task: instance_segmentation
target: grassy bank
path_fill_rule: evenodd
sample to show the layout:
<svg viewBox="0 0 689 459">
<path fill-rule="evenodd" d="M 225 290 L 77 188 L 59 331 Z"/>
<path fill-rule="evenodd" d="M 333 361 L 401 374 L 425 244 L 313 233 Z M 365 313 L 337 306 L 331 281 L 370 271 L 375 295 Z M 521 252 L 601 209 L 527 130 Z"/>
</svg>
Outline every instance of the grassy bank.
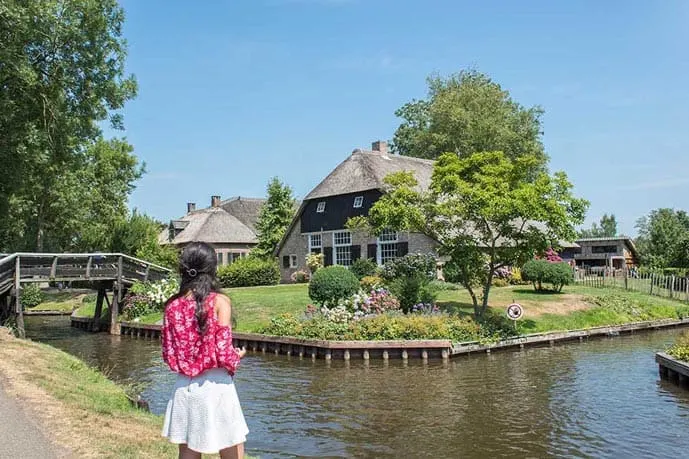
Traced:
<svg viewBox="0 0 689 459">
<path fill-rule="evenodd" d="M 26 309 L 29 311 L 48 311 L 71 312 L 82 307 L 86 304 L 91 303 L 95 305 L 95 293 L 85 293 L 82 291 L 71 292 L 73 291 L 64 291 L 60 292 L 44 292 L 45 299 L 42 303 L 32 308 Z"/>
<path fill-rule="evenodd" d="M 177 448 L 161 437 L 162 418 L 131 407 L 124 389 L 106 378 L 102 373 L 93 369 L 74 357 L 49 346 L 15 338 L 5 328 L 0 328 L 0 374 L 3 378 L 3 388 L 11 395 L 18 397 L 38 418 L 50 438 L 60 445 L 72 451 L 75 457 L 94 458 L 171 458 L 177 456 Z"/>
<path fill-rule="evenodd" d="M 175 457 L 177 448 L 160 437 L 161 418 L 132 408 L 123 389 L 76 358 L 49 346 L 14 338 L 4 329 L 0 329 L 0 372 L 7 382 L 4 386 L 8 392 L 24 401 L 37 416 L 53 440 L 73 452 L 76 457 L 121 458 L 162 457 Z"/>
</svg>

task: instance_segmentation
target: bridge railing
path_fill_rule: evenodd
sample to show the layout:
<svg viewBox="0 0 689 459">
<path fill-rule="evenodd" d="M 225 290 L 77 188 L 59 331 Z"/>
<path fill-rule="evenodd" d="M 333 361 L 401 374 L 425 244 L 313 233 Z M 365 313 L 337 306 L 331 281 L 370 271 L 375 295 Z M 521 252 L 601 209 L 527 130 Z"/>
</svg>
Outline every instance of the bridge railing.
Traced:
<svg viewBox="0 0 689 459">
<path fill-rule="evenodd" d="M 21 283 L 55 281 L 101 281 L 110 280 L 130 284 L 137 281 L 157 281 L 169 276 L 171 271 L 164 267 L 126 255 L 117 253 L 66 254 L 48 253 L 15 253 L 0 259 L 0 293 L 10 288 L 16 281 L 15 277 L 18 269 Z"/>
</svg>

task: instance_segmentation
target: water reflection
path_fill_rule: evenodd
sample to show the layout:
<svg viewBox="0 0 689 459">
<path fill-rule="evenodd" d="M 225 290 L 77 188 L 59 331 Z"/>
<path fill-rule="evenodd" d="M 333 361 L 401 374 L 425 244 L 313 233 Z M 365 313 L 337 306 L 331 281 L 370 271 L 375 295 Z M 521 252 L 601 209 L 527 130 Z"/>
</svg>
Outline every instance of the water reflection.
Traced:
<svg viewBox="0 0 689 459">
<path fill-rule="evenodd" d="M 659 381 L 652 353 L 670 343 L 678 331 L 663 331 L 584 343 L 460 358 L 447 363 L 440 360 L 420 361 L 323 362 L 293 357 L 253 355 L 246 358 L 237 376 L 237 385 L 251 432 L 248 448 L 263 458 L 300 456 L 323 457 L 554 457 L 683 456 L 689 445 L 689 398 L 686 391 Z M 158 342 L 91 334 L 70 328 L 65 318 L 30 318 L 26 330 L 33 337 L 63 349 L 107 370 L 114 380 L 136 381 L 146 385 L 143 394 L 154 411 L 162 413 L 173 379 L 161 362 Z"/>
</svg>

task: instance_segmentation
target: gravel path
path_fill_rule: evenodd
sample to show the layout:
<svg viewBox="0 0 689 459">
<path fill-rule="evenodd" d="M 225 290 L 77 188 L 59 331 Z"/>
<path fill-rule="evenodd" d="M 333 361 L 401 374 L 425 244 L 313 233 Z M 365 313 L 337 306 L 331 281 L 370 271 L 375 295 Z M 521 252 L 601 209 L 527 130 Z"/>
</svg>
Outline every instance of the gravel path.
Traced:
<svg viewBox="0 0 689 459">
<path fill-rule="evenodd" d="M 7 394 L 0 379 L 0 458 L 45 459 L 61 458 L 70 457 L 66 452 L 49 441 L 36 422 L 31 419 L 15 399 Z"/>
</svg>

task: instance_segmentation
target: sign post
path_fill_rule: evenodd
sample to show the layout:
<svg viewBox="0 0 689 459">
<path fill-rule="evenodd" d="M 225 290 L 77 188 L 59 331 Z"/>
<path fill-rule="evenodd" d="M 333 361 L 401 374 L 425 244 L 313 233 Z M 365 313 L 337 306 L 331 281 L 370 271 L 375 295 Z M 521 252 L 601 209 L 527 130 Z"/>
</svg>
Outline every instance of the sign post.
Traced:
<svg viewBox="0 0 689 459">
<path fill-rule="evenodd" d="M 521 305 L 517 303 L 512 303 L 506 308 L 506 313 L 509 319 L 513 321 L 515 333 L 517 333 L 517 321 L 522 317 L 523 313 L 523 309 Z"/>
</svg>

